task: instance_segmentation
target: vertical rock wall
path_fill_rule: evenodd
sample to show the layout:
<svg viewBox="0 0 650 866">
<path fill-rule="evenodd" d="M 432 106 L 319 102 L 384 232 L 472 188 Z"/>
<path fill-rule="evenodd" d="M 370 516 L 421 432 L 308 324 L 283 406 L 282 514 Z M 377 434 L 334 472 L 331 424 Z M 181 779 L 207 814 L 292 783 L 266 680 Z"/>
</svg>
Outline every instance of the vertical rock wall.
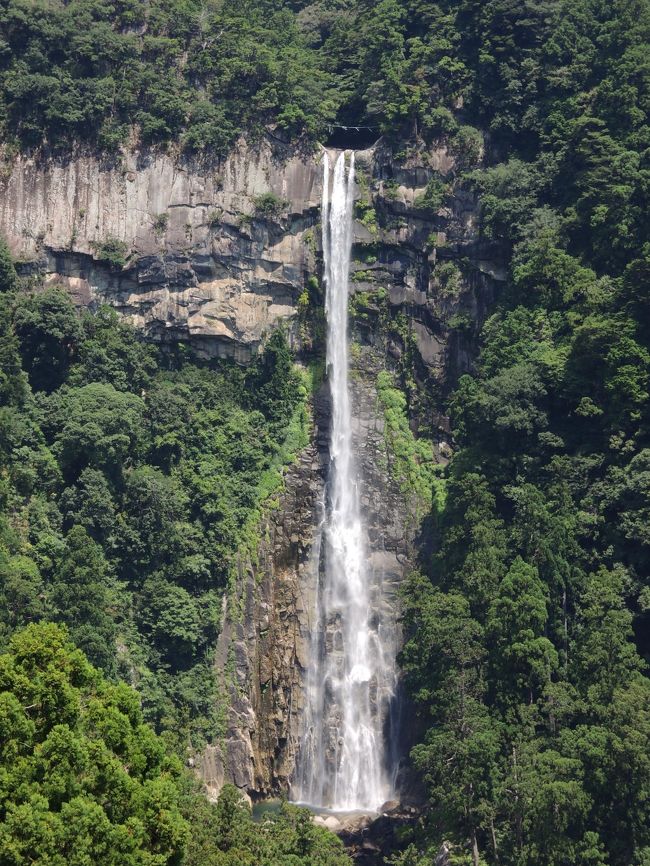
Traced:
<svg viewBox="0 0 650 866">
<path fill-rule="evenodd" d="M 304 450 L 299 459 L 286 473 L 284 492 L 264 520 L 260 549 L 255 561 L 246 556 L 241 560 L 238 578 L 229 594 L 223 627 L 218 642 L 215 664 L 225 711 L 225 729 L 223 737 L 209 746 L 199 760 L 199 771 L 211 794 L 216 795 L 224 781 L 230 781 L 252 796 L 261 796 L 286 791 L 294 764 L 295 749 L 303 706 L 302 676 L 307 663 L 315 586 L 311 562 L 311 554 L 323 486 L 321 455 L 313 443 Z"/>
<path fill-rule="evenodd" d="M 295 316 L 297 299 L 314 264 L 312 249 L 306 234 L 316 220 L 320 177 L 317 161 L 269 140 L 254 148 L 241 141 L 225 161 L 214 163 L 175 159 L 168 154 L 126 152 L 110 160 L 84 154 L 69 158 L 36 160 L 22 155 L 0 176 L 0 231 L 25 269 L 43 271 L 49 283 L 65 285 L 81 306 L 108 303 L 150 338 L 160 342 L 191 341 L 196 350 L 207 356 L 231 357 L 247 362 L 269 329 Z M 106 244 L 119 248 L 122 261 L 106 262 Z"/>
<path fill-rule="evenodd" d="M 198 765 L 208 789 L 215 795 L 224 781 L 231 781 L 255 798 L 288 792 L 301 733 L 304 708 L 304 684 L 311 632 L 314 625 L 318 563 L 314 544 L 318 533 L 327 464 L 329 392 L 325 382 L 315 397 L 313 442 L 285 475 L 285 491 L 265 519 L 258 562 L 242 561 L 238 581 L 228 600 L 228 608 L 219 641 L 216 666 L 228 704 L 225 736 L 207 748 Z M 378 345 L 365 345 L 351 367 L 351 389 L 355 420 L 354 439 L 362 477 L 361 500 L 370 540 L 369 567 L 382 576 L 391 608 L 386 619 L 395 622 L 395 632 L 388 637 L 399 647 L 398 587 L 408 567 L 416 522 L 412 509 L 390 473 L 383 418 L 375 387 L 377 373 L 385 366 L 386 343 L 380 340 Z"/>
</svg>

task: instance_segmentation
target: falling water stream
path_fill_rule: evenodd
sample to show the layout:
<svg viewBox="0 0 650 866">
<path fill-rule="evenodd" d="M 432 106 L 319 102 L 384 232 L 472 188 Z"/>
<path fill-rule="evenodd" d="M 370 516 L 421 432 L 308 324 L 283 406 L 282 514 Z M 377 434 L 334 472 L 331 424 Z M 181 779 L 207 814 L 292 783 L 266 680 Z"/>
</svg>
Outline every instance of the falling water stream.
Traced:
<svg viewBox="0 0 650 866">
<path fill-rule="evenodd" d="M 315 623 L 311 645 L 311 661 L 307 676 L 305 726 L 292 793 L 297 801 L 334 811 L 377 810 L 391 795 L 392 788 L 385 728 L 395 684 L 395 662 L 392 647 L 382 645 L 382 627 L 378 607 L 381 593 L 380 578 L 369 565 L 367 537 L 359 501 L 359 476 L 354 453 L 352 405 L 349 385 L 348 294 L 354 195 L 354 153 L 350 153 L 348 165 L 344 151 L 336 160 L 331 179 L 329 156 L 324 154 L 322 214 L 322 239 L 326 296 L 328 377 L 331 393 L 330 461 L 322 522 L 314 550 L 319 575 Z"/>
</svg>

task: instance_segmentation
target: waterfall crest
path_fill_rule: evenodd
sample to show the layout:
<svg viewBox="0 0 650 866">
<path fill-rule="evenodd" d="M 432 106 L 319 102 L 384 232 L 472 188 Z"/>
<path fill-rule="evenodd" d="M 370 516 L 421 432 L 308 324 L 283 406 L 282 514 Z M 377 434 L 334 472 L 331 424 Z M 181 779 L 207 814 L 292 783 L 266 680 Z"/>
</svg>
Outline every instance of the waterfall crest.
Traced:
<svg viewBox="0 0 650 866">
<path fill-rule="evenodd" d="M 327 364 L 331 398 L 330 462 L 322 522 L 314 550 L 319 575 L 317 607 L 311 645 L 311 661 L 307 677 L 305 726 L 292 793 L 297 801 L 338 811 L 375 810 L 392 795 L 384 728 L 395 689 L 394 646 L 381 646 L 381 618 L 378 614 L 381 576 L 374 575 L 368 563 L 366 534 L 359 501 L 358 475 L 353 446 L 353 421 L 349 386 L 348 339 L 348 294 L 354 195 L 354 152 L 350 156 L 347 172 L 344 151 L 336 160 L 331 182 L 329 156 L 324 154 L 322 214 L 322 236 L 326 298 L 327 336 Z"/>
</svg>

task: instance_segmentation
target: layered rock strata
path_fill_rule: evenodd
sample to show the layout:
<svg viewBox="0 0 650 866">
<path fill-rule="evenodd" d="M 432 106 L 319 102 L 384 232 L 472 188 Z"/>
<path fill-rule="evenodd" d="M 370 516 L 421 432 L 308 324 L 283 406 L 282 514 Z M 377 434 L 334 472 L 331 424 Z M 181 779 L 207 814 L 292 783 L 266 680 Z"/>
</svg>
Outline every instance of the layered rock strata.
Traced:
<svg viewBox="0 0 650 866">
<path fill-rule="evenodd" d="M 318 271 L 319 215 L 321 172 L 319 151 L 305 154 L 269 139 L 254 147 L 241 141 L 225 161 L 212 163 L 178 159 L 168 154 L 126 152 L 110 160 L 83 153 L 66 159 L 18 157 L 0 168 L 0 234 L 5 236 L 24 273 L 41 270 L 49 283 L 65 285 L 80 306 L 108 303 L 152 339 L 164 342 L 189 341 L 197 352 L 209 357 L 231 357 L 245 363 L 259 348 L 268 332 L 284 321 L 299 346 L 298 308 L 308 277 Z M 455 182 L 455 160 L 444 144 L 397 159 L 380 144 L 358 155 L 361 199 L 374 211 L 375 220 L 360 219 L 355 226 L 356 249 L 368 254 L 357 258 L 354 288 L 360 293 L 381 285 L 388 293 L 391 312 L 405 311 L 424 367 L 440 378 L 469 364 L 467 335 L 484 315 L 496 283 L 504 277 L 497 251 L 479 239 L 475 198 Z M 432 177 L 449 184 L 450 194 L 436 211 L 419 203 Z M 457 262 L 461 276 L 450 275 L 440 264 Z"/>
<path fill-rule="evenodd" d="M 316 162 L 265 142 L 255 149 L 242 142 L 224 162 L 210 165 L 177 160 L 165 154 L 123 154 L 119 159 L 105 160 L 86 155 L 64 160 L 36 160 L 19 156 L 0 181 L 0 229 L 18 259 L 45 272 L 49 282 L 65 285 L 81 305 L 108 303 L 152 339 L 160 341 L 190 340 L 206 356 L 229 356 L 246 362 L 272 326 L 295 315 L 296 302 L 308 274 L 314 270 L 312 247 L 305 241 L 305 232 L 317 219 L 319 171 Z"/>
</svg>

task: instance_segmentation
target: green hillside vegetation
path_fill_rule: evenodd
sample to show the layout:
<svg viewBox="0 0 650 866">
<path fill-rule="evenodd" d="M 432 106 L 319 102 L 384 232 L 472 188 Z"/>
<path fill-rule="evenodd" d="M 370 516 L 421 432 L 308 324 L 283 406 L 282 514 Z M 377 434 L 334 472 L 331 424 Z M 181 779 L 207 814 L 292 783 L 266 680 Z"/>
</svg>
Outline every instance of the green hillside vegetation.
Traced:
<svg viewBox="0 0 650 866">
<path fill-rule="evenodd" d="M 425 816 L 395 864 L 429 866 L 442 840 L 453 842 L 455 863 L 497 866 L 648 866 L 650 862 L 650 415 L 650 0 L 372 0 L 106 3 L 95 0 L 8 0 L 0 8 L 0 124 L 7 157 L 20 148 L 67 150 L 79 144 L 110 152 L 126 141 L 224 155 L 239 133 L 315 142 L 335 123 L 375 126 L 397 153 L 443 140 L 456 158 L 456 179 L 480 195 L 482 235 L 503 258 L 509 276 L 480 334 L 475 368 L 458 383 L 448 405 L 456 451 L 442 486 L 437 475 L 428 553 L 403 590 L 406 643 L 401 660 L 423 735 L 412 756 L 429 796 Z M 304 415 L 304 393 L 281 335 L 249 370 L 191 362 L 182 351 L 162 355 L 107 311 L 79 316 L 57 289 L 31 295 L 20 286 L 7 252 L 0 249 L 0 642 L 10 648 L 16 629 L 45 618 L 67 624 L 72 638 L 109 679 L 126 678 L 142 694 L 144 715 L 179 746 L 218 732 L 210 657 L 218 627 L 219 602 L 238 545 L 248 537 Z M 191 844 L 208 846 L 195 863 L 275 863 L 271 855 L 253 855 L 255 828 L 237 811 L 245 841 L 234 837 L 229 854 L 195 831 Z M 299 813 L 288 813 L 294 855 L 318 863 Z M 433 181 L 419 204 L 429 213 L 440 206 L 441 188 Z M 399 409 L 397 433 L 410 430 L 392 382 L 383 397 Z M 33 718 L 15 717 L 31 739 Z M 229 792 L 221 811 L 239 809 Z"/>
<path fill-rule="evenodd" d="M 650 604 L 649 514 L 650 252 L 647 215 L 650 186 L 650 5 L 646 3 L 459 3 L 453 20 L 463 29 L 457 55 L 471 69 L 468 109 L 491 137 L 491 165 L 467 176 L 481 194 L 483 235 L 500 243 L 509 263 L 508 283 L 481 332 L 475 374 L 462 377 L 449 406 L 458 451 L 448 469 L 445 507 L 434 512 L 434 554 L 404 588 L 408 641 L 401 659 L 427 735 L 412 755 L 431 794 L 425 832 L 404 855 L 403 864 L 427 864 L 426 847 L 451 837 L 464 859 L 475 864 L 643 866 L 650 860 L 650 683 L 648 679 Z"/>
<path fill-rule="evenodd" d="M 26 627 L 11 638 L 7 653 L 0 655 L 0 866 L 88 866 L 276 866 L 345 866 L 349 861 L 337 837 L 311 823 L 309 812 L 285 805 L 279 814 L 256 824 L 236 788 L 225 785 L 216 804 L 209 804 L 193 779 L 143 720 L 138 695 L 126 685 L 109 683 L 68 639 L 65 629 L 50 622 Z"/>
<path fill-rule="evenodd" d="M 335 107 L 326 94 L 328 78 L 306 46 L 292 10 L 282 3 L 246 0 L 205 3 L 188 0 L 156 0 L 146 4 L 137 0 L 73 0 L 69 3 L 49 0 L 12 0 L 0 8 L 0 123 L 22 145 L 66 149 L 78 141 L 111 151 L 126 141 L 134 127 L 138 138 L 145 145 L 174 141 L 188 151 L 205 150 L 216 156 L 225 154 L 241 130 L 255 136 L 271 122 L 292 135 L 318 135 Z"/>
<path fill-rule="evenodd" d="M 44 618 L 67 624 L 74 642 L 111 678 L 121 677 L 136 685 L 143 699 L 146 719 L 174 733 L 180 747 L 220 733 L 212 658 L 221 618 L 221 599 L 239 551 L 254 547 L 263 500 L 281 484 L 281 469 L 305 438 L 305 391 L 280 331 L 269 340 L 266 352 L 246 370 L 228 364 L 196 366 L 179 352 L 166 355 L 141 340 L 108 309 L 79 316 L 65 292 L 55 288 L 33 293 L 19 288 L 5 249 L 0 304 L 0 647 L 18 627 Z"/>
</svg>

